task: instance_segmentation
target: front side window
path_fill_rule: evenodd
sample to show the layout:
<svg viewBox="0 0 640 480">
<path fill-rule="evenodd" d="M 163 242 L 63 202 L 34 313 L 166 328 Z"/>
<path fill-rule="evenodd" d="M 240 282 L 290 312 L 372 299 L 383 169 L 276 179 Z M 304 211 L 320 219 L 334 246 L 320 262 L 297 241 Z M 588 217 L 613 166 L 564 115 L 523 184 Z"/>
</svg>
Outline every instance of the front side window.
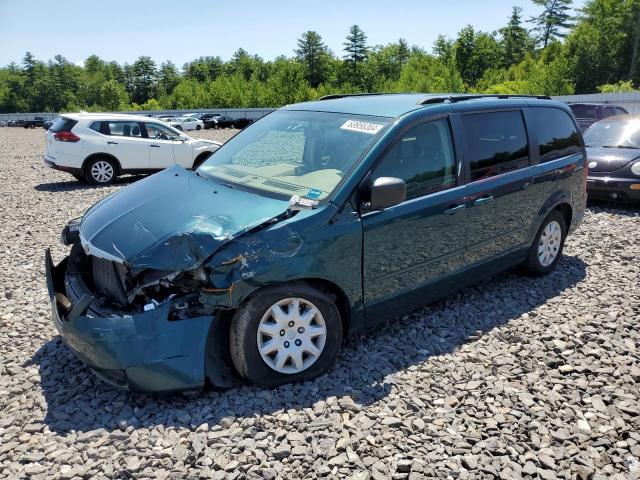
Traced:
<svg viewBox="0 0 640 480">
<path fill-rule="evenodd" d="M 574 123 L 569 115 L 564 111 L 556 108 L 540 107 L 529 108 L 530 115 L 533 121 L 533 129 L 538 140 L 540 159 L 541 164 L 555 159 L 571 155 L 581 151 L 580 135 Z"/>
<path fill-rule="evenodd" d="M 198 173 L 234 185 L 277 195 L 289 196 L 296 195 L 318 200 L 328 197 L 359 160 L 377 140 L 390 122 L 389 118 L 322 112 L 280 110 L 266 116 L 231 139 L 220 148 L 198 169 Z"/>
<path fill-rule="evenodd" d="M 467 114 L 462 117 L 464 132 L 465 157 L 468 161 L 470 168 L 470 181 L 480 180 L 529 166 L 528 143 L 524 122 L 520 111 L 501 111 L 487 113 Z"/>
<path fill-rule="evenodd" d="M 150 137 L 151 139 L 164 140 L 179 140 L 179 135 L 171 130 L 167 128 L 157 124 L 153 123 L 147 123 L 145 124 L 149 139 Z"/>
<path fill-rule="evenodd" d="M 442 119 L 415 126 L 404 133 L 373 171 L 373 179 L 381 177 L 393 177 L 400 178 L 405 181 L 407 189 L 407 200 L 418 197 L 454 186 L 456 182 L 455 158 L 448 120 Z"/>
<path fill-rule="evenodd" d="M 112 136 L 137 137 L 142 137 L 142 132 L 139 123 L 134 121 L 108 121 L 103 123 L 103 128 L 108 129 L 108 133 L 104 133 Z"/>
</svg>

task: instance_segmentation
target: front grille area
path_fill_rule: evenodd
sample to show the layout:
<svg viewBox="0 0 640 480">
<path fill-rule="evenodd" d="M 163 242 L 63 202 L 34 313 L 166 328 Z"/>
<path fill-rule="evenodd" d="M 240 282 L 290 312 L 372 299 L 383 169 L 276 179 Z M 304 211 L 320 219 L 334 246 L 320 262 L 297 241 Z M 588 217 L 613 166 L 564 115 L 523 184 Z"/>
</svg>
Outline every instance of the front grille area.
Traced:
<svg viewBox="0 0 640 480">
<path fill-rule="evenodd" d="M 108 297 L 111 301 L 117 305 L 124 306 L 127 304 L 127 299 L 124 286 L 125 284 L 126 267 L 118 263 L 93 256 L 90 256 L 91 261 L 93 278 L 94 285 L 97 293 Z"/>
</svg>

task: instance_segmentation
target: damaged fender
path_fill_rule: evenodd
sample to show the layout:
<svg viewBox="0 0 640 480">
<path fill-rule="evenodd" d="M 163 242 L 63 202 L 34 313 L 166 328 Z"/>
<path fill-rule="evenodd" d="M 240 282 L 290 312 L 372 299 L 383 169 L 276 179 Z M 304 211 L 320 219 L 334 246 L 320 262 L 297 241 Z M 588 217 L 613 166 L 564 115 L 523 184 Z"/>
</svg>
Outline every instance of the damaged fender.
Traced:
<svg viewBox="0 0 640 480">
<path fill-rule="evenodd" d="M 52 308 L 54 323 L 65 342 L 79 358 L 104 380 L 114 385 L 136 391 L 174 391 L 203 388 L 205 379 L 205 354 L 208 331 L 217 318 L 213 316 L 194 317 L 184 321 L 169 321 L 169 314 L 171 306 L 169 302 L 153 310 L 127 315 L 102 314 L 94 304 L 80 315 L 72 316 L 64 309 L 65 298 L 64 274 L 66 267 L 66 260 L 56 267 L 53 263 L 48 249 L 45 256 L 47 282 Z M 82 285 L 69 285 L 74 297 L 81 298 L 89 293 L 83 291 Z"/>
</svg>

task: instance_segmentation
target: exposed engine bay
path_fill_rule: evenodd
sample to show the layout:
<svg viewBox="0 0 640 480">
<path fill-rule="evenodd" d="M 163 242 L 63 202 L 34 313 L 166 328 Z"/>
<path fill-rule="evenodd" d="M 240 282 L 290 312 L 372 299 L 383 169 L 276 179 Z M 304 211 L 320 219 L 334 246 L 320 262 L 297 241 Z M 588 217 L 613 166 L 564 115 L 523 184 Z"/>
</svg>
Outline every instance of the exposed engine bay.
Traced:
<svg viewBox="0 0 640 480">
<path fill-rule="evenodd" d="M 66 285 L 75 280 L 81 279 L 88 289 L 99 296 L 94 300 L 95 305 L 110 310 L 131 314 L 156 309 L 161 305 L 172 300 L 171 319 L 176 320 L 206 314 L 205 307 L 198 299 L 198 292 L 207 285 L 207 278 L 203 266 L 188 272 L 169 272 L 149 270 L 138 272 L 121 263 L 86 254 L 79 242 L 73 245 L 68 262 Z"/>
</svg>

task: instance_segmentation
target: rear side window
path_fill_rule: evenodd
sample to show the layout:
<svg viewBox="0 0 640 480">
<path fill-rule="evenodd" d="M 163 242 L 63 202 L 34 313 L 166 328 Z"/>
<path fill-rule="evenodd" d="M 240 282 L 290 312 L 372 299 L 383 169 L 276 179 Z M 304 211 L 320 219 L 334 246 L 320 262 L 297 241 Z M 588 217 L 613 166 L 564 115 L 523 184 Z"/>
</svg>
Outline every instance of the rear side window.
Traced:
<svg viewBox="0 0 640 480">
<path fill-rule="evenodd" d="M 597 118 L 598 116 L 597 105 L 589 105 L 578 104 L 574 105 L 569 105 L 574 114 L 578 118 Z"/>
<path fill-rule="evenodd" d="M 407 199 L 411 199 L 451 187 L 456 185 L 455 158 L 449 125 L 447 119 L 442 119 L 418 125 L 407 131 L 391 149 L 374 170 L 373 175 L 374 179 L 382 177 L 394 177 L 404 179 L 407 189 Z"/>
<path fill-rule="evenodd" d="M 49 131 L 54 133 L 61 132 L 69 132 L 78 122 L 69 118 L 62 117 L 58 117 L 49 129 Z"/>
<path fill-rule="evenodd" d="M 543 107 L 536 107 L 529 110 L 533 122 L 532 129 L 537 137 L 539 147 L 540 161 L 542 163 L 577 153 L 581 151 L 580 135 L 574 123 L 568 113 L 560 109 Z"/>
<path fill-rule="evenodd" d="M 470 179 L 473 181 L 491 177 L 529 166 L 528 143 L 523 119 L 520 111 L 503 111 L 495 112 L 463 115 L 462 120 L 464 129 L 465 157 L 468 161 L 470 168 Z"/>
<path fill-rule="evenodd" d="M 108 126 L 109 133 L 108 134 L 113 136 L 136 137 L 142 137 L 142 131 L 138 122 L 132 121 L 110 121 L 106 122 L 103 122 L 103 124 Z M 102 128 L 106 130 L 104 126 Z"/>
</svg>

